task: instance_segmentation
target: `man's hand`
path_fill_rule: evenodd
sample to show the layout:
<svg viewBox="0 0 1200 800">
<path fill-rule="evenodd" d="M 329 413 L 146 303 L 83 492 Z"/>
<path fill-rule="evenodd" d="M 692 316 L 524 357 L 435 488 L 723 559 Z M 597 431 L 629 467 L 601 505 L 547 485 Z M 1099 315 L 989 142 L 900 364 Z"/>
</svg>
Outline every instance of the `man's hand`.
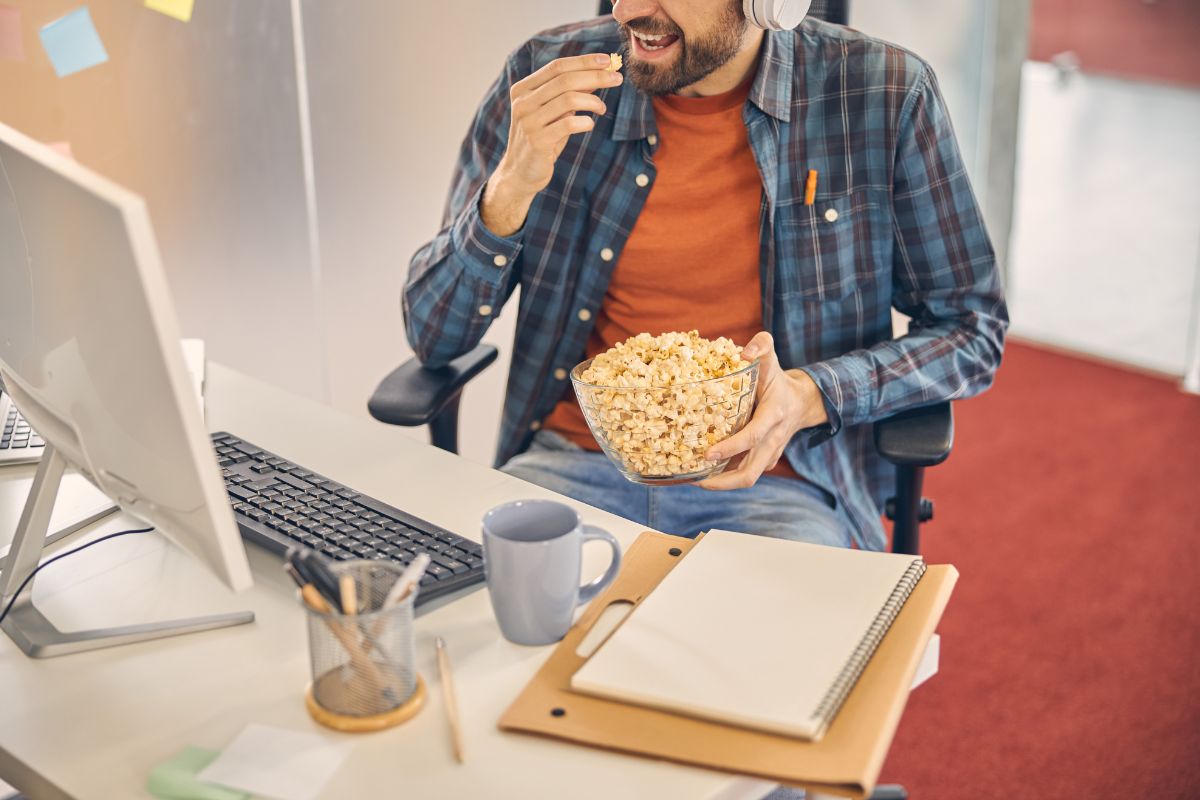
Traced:
<svg viewBox="0 0 1200 800">
<path fill-rule="evenodd" d="M 570 136 L 593 129 L 595 120 L 584 112 L 603 115 L 607 107 L 594 91 L 619 85 L 623 80 L 621 73 L 607 70 L 610 60 L 609 54 L 589 54 L 554 60 L 524 79 L 514 84 L 510 89 L 511 119 L 507 148 L 485 189 L 481 206 L 482 220 L 489 230 L 500 236 L 510 236 L 522 227 L 533 199 L 551 181 L 555 163 Z"/>
<path fill-rule="evenodd" d="M 743 359 L 761 358 L 757 390 L 757 402 L 752 418 L 741 431 L 712 447 L 705 456 L 710 460 L 719 460 L 745 453 L 738 466 L 699 483 L 702 488 L 718 490 L 752 487 L 764 472 L 776 466 L 787 444 L 795 433 L 803 429 L 827 423 L 828 418 L 819 388 L 806 373 L 800 370 L 784 371 L 779 364 L 771 335 L 760 331 L 742 350 Z"/>
</svg>

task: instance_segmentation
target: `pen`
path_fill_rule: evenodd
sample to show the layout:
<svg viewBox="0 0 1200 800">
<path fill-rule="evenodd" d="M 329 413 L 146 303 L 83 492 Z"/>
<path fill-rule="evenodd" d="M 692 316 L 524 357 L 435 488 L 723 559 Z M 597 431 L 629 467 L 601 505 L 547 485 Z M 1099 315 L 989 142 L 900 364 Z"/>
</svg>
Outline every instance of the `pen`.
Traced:
<svg viewBox="0 0 1200 800">
<path fill-rule="evenodd" d="M 346 615 L 356 615 L 358 612 L 358 603 L 356 587 L 356 583 L 352 575 L 348 574 L 341 574 L 339 582 L 342 613 Z"/>
<path fill-rule="evenodd" d="M 396 581 L 387 595 L 381 608 L 385 609 L 405 599 L 412 588 L 418 585 L 426 570 L 431 560 L 427 553 L 422 552 L 417 555 Z"/>
<path fill-rule="evenodd" d="M 284 568 L 297 584 L 300 589 L 302 599 L 307 606 L 318 613 L 325 614 L 332 614 L 332 609 L 315 587 L 302 576 L 291 563 L 285 563 Z"/>
<path fill-rule="evenodd" d="M 448 719 L 450 724 L 453 748 L 455 757 L 459 764 L 464 763 L 464 756 L 461 738 L 458 709 L 448 657 L 444 640 L 439 636 L 436 640 L 436 647 L 439 669 Z"/>
<path fill-rule="evenodd" d="M 818 173 L 816 170 L 810 169 L 807 174 L 807 178 L 805 190 L 804 203 L 807 206 L 811 206 L 814 204 L 817 185 Z"/>
<path fill-rule="evenodd" d="M 405 600 L 413 589 L 417 587 L 431 560 L 427 553 L 423 552 L 417 555 L 392 586 L 379 609 L 382 612 L 386 611 Z M 372 636 L 379 636 L 386 622 L 386 618 L 381 618 L 376 623 L 372 632 Z"/>
<path fill-rule="evenodd" d="M 314 551 L 306 549 L 297 549 L 289 551 L 288 559 L 303 578 L 314 586 L 333 608 L 342 608 L 341 595 L 338 579 L 324 563 L 321 557 Z"/>
</svg>

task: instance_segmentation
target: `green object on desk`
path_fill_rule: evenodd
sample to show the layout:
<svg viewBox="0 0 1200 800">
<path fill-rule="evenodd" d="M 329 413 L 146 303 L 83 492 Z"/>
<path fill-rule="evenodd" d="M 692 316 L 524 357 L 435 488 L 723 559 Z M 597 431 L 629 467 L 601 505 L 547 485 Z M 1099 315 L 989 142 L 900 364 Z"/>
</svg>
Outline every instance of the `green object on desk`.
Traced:
<svg viewBox="0 0 1200 800">
<path fill-rule="evenodd" d="M 147 787 L 151 794 L 163 800 L 250 800 L 251 794 L 198 781 L 195 776 L 219 755 L 219 751 L 189 746 L 153 769 L 148 780 Z"/>
</svg>

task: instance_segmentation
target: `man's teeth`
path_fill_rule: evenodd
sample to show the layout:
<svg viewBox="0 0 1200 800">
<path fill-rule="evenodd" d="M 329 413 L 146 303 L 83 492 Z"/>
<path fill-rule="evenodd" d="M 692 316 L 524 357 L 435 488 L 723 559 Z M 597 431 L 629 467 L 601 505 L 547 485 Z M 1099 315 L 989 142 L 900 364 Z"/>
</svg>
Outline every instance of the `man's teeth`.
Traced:
<svg viewBox="0 0 1200 800">
<path fill-rule="evenodd" d="M 634 30 L 633 35 L 639 39 L 642 43 L 643 47 L 648 50 L 654 50 L 663 49 L 666 45 L 654 44 L 667 37 L 665 35 L 651 36 L 639 33 Z"/>
</svg>

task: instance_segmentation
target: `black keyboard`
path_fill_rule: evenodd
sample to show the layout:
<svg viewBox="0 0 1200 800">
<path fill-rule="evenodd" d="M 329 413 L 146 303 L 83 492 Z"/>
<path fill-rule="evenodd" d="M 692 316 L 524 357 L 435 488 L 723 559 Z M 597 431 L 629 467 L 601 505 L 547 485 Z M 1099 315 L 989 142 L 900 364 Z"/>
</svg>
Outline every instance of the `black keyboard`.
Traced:
<svg viewBox="0 0 1200 800">
<path fill-rule="evenodd" d="M 32 431 L 29 425 L 14 405 L 10 403 L 7 414 L 0 428 L 0 449 L 8 450 L 40 448 L 45 447 L 44 442 L 38 434 Z"/>
<path fill-rule="evenodd" d="M 464 538 L 312 472 L 223 431 L 211 436 L 241 534 L 248 540 L 281 554 L 298 545 L 316 550 L 334 560 L 379 559 L 406 565 L 420 552 L 427 552 L 431 560 L 416 601 L 417 606 L 485 580 L 481 546 Z"/>
</svg>

